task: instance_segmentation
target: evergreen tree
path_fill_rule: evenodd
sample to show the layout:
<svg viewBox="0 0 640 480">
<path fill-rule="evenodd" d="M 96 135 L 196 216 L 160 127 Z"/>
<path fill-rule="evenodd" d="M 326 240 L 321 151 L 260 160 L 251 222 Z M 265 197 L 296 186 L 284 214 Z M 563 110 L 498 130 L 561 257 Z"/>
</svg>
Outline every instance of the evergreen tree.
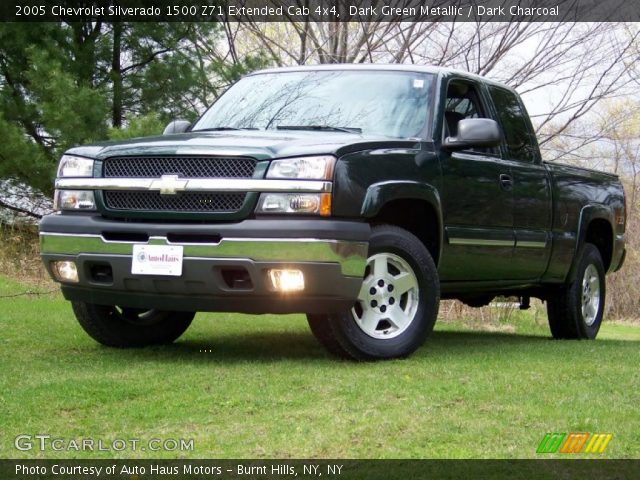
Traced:
<svg viewBox="0 0 640 480">
<path fill-rule="evenodd" d="M 74 145 L 114 138 L 160 133 L 163 125 L 174 118 L 195 119 L 215 98 L 220 89 L 218 83 L 227 84 L 249 70 L 267 65 L 268 61 L 262 55 L 230 60 L 214 54 L 221 44 L 222 27 L 215 23 L 110 23 L 88 20 L 69 23 L 0 23 L 0 129 L 3 139 L 0 143 L 0 177 L 17 179 L 47 194 L 51 194 L 53 175 L 60 155 L 68 148 Z"/>
</svg>

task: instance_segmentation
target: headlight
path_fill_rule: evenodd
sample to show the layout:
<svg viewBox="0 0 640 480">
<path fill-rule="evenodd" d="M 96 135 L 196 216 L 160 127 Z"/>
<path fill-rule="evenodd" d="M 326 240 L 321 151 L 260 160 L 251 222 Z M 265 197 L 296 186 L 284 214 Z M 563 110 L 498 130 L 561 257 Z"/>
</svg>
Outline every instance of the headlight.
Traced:
<svg viewBox="0 0 640 480">
<path fill-rule="evenodd" d="M 311 157 L 302 157 L 276 160 L 272 161 L 267 173 L 267 178 L 323 180 L 331 180 L 333 173 L 333 169 L 336 159 L 332 156 L 315 156 Z"/>
<path fill-rule="evenodd" d="M 54 210 L 58 211 L 61 210 L 81 211 L 96 210 L 94 191 L 88 190 L 56 190 L 54 197 Z"/>
<path fill-rule="evenodd" d="M 324 216 L 329 216 L 331 213 L 331 194 L 327 193 L 313 194 L 305 193 L 301 194 L 293 193 L 270 193 L 261 195 L 258 204 L 257 213 L 285 213 L 312 214 Z"/>
<path fill-rule="evenodd" d="M 63 155 L 60 161 L 57 173 L 57 177 L 93 177 L 94 160 L 90 159 L 68 155 Z"/>
</svg>

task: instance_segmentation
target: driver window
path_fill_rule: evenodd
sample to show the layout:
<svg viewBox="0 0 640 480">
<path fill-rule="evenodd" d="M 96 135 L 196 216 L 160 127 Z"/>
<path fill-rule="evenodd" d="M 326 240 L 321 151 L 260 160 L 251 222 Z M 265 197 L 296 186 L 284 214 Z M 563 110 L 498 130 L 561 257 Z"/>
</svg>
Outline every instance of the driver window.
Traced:
<svg viewBox="0 0 640 480">
<path fill-rule="evenodd" d="M 448 84 L 444 116 L 444 136 L 455 137 L 458 131 L 458 123 L 460 120 L 474 118 L 488 118 L 485 114 L 478 94 L 473 84 L 460 81 L 453 81 Z M 492 154 L 497 153 L 495 148 L 475 148 L 470 150 L 479 153 Z"/>
</svg>

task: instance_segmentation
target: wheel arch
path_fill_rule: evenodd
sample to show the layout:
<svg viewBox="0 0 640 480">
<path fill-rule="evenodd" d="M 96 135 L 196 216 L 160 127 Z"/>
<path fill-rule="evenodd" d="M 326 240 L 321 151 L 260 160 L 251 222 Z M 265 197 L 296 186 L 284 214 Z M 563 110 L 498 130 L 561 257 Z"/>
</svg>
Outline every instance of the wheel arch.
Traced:
<svg viewBox="0 0 640 480">
<path fill-rule="evenodd" d="M 586 243 L 591 243 L 597 248 L 601 255 L 605 271 L 608 272 L 611 267 L 613 256 L 614 240 L 613 217 L 613 212 L 607 206 L 598 204 L 591 204 L 586 206 L 581 210 L 576 241 L 576 247 L 572 264 L 568 277 L 568 281 L 573 281 L 575 278 L 577 265 L 580 259 L 579 255 Z"/>
<path fill-rule="evenodd" d="M 392 181 L 373 184 L 367 190 L 361 209 L 361 215 L 373 224 L 390 224 L 406 229 L 418 237 L 427 248 L 437 266 L 441 257 L 442 249 L 442 234 L 443 230 L 440 197 L 435 187 L 427 184 L 411 181 Z"/>
</svg>

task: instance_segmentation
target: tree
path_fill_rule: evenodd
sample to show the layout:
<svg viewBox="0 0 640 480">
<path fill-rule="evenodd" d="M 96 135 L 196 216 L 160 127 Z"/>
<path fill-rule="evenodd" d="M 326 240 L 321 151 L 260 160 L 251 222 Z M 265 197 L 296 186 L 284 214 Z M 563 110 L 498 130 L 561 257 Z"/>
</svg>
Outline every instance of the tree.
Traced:
<svg viewBox="0 0 640 480">
<path fill-rule="evenodd" d="M 60 155 L 72 145 L 128 136 L 115 131 L 132 125 L 136 134 L 160 133 L 158 126 L 176 117 L 194 119 L 214 100 L 220 89 L 248 70 L 267 64 L 268 59 L 260 54 L 230 58 L 226 50 L 220 51 L 219 44 L 224 37 L 223 27 L 214 23 L 109 23 L 87 19 L 70 23 L 4 23 L 0 25 L 0 126 L 3 130 L 3 141 L 0 145 L 0 177 L 16 179 L 47 194 L 51 194 L 54 171 Z"/>
<path fill-rule="evenodd" d="M 557 23 L 493 22 L 375 22 L 362 20 L 338 23 L 288 22 L 277 24 L 248 21 L 235 27 L 246 34 L 241 46 L 248 50 L 262 48 L 278 59 L 280 65 L 315 63 L 370 63 L 374 62 L 424 64 L 450 67 L 489 77 L 514 87 L 530 105 L 546 105 L 545 109 L 536 108 L 532 116 L 545 159 L 556 160 L 561 152 L 548 147 L 551 140 L 567 132 L 605 99 L 635 94 L 638 84 L 640 26 L 636 24 L 588 23 L 562 22 Z"/>
<path fill-rule="evenodd" d="M 86 22 L 69 25 L 46 23 L 29 24 L 1 24 L 0 29 L 0 114 L 3 121 L 11 126 L 12 135 L 0 147 L 0 175 L 15 178 L 49 194 L 52 187 L 51 182 L 57 158 L 63 150 L 74 144 L 103 139 L 107 130 L 108 94 L 98 69 L 98 46 L 103 25 L 99 22 L 92 24 Z"/>
<path fill-rule="evenodd" d="M 635 206 L 638 200 L 638 196 L 640 169 L 640 102 L 636 101 L 613 101 L 605 103 L 598 112 L 597 128 L 603 132 L 603 142 L 599 145 L 602 155 L 610 159 L 611 165 L 610 170 L 630 180 L 629 188 L 627 192 L 629 205 Z"/>
</svg>

